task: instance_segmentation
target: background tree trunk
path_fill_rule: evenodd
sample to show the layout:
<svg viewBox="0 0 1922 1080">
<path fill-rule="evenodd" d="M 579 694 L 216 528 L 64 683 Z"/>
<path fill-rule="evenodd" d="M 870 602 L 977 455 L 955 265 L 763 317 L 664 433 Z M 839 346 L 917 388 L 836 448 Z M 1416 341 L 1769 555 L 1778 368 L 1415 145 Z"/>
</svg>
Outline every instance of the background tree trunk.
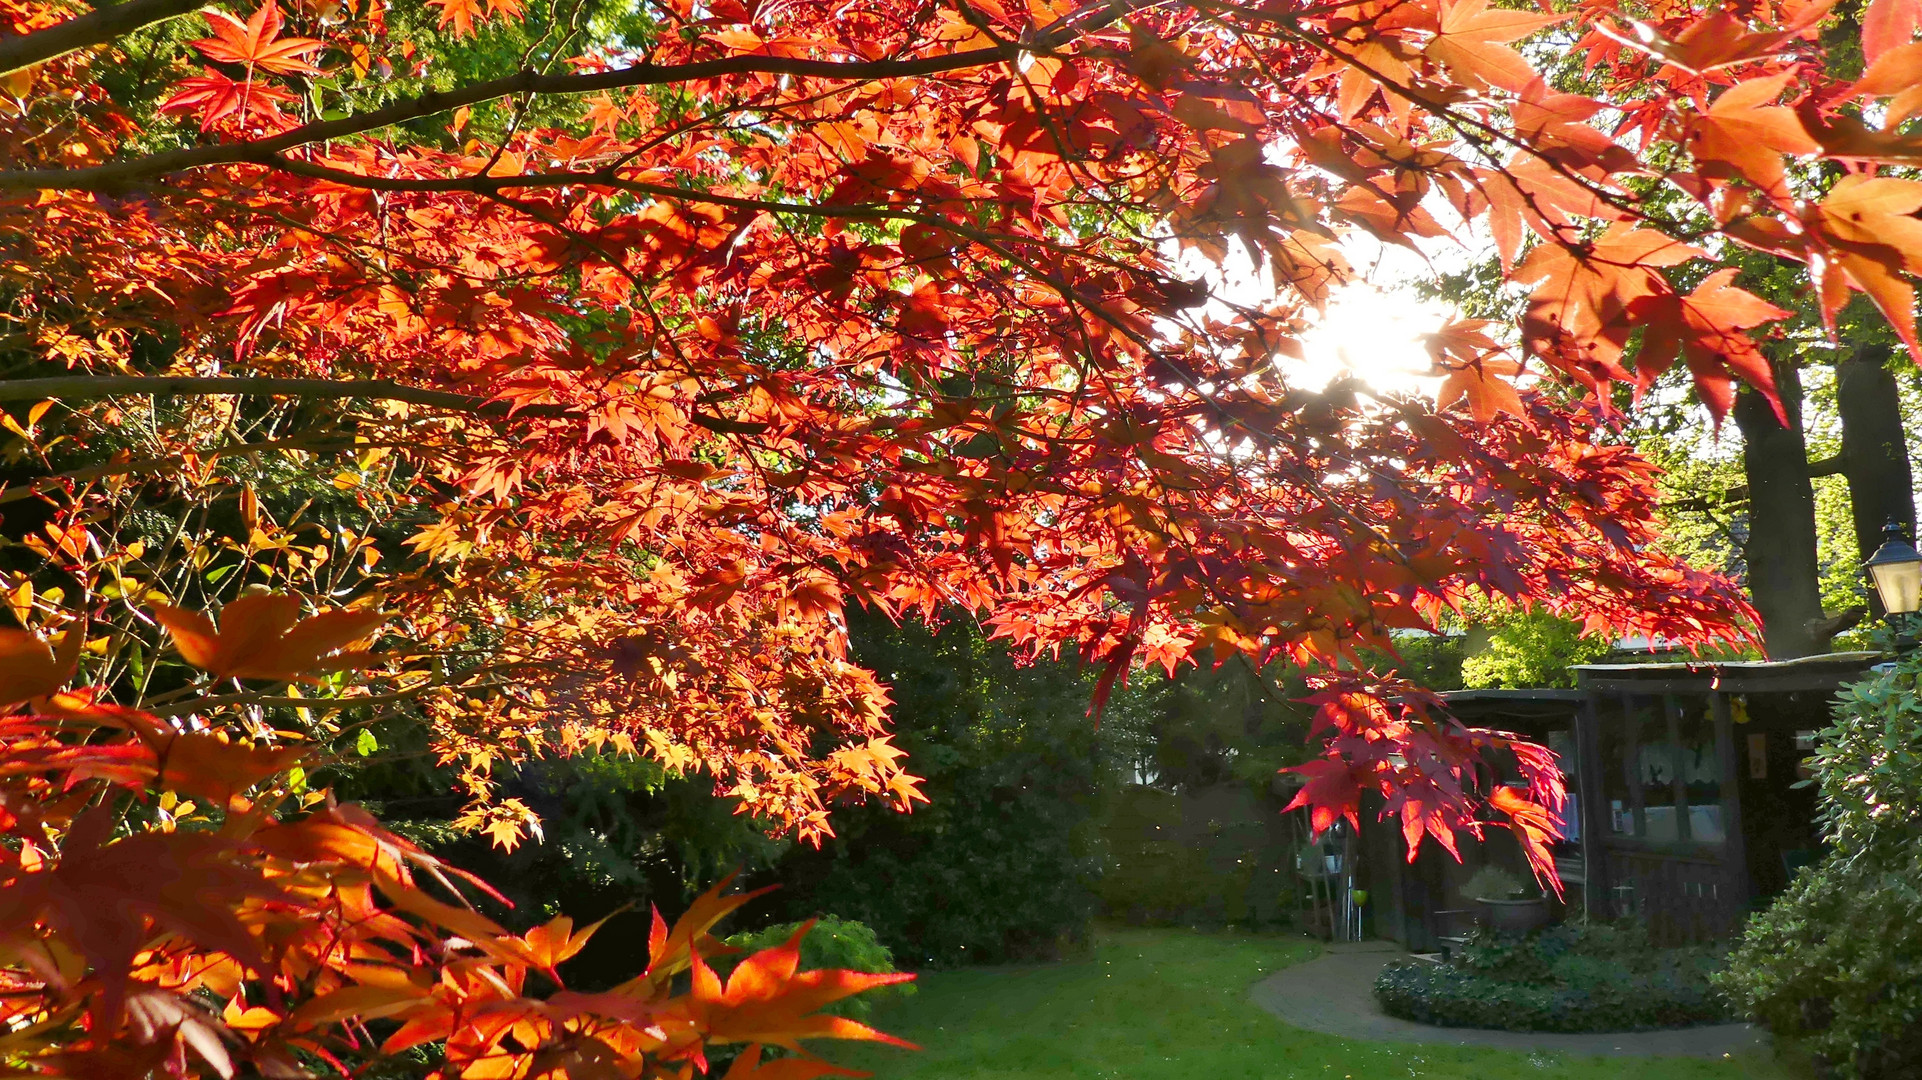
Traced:
<svg viewBox="0 0 1922 1080">
<path fill-rule="evenodd" d="M 1819 638 L 1813 625 L 1824 617 L 1820 599 L 1814 500 L 1801 415 L 1802 389 L 1794 359 L 1775 358 L 1772 362 L 1778 391 L 1790 424 L 1783 426 L 1766 400 L 1746 387 L 1740 394 L 1732 412 L 1744 439 L 1744 465 L 1750 493 L 1749 529 L 1745 548 L 1750 594 L 1763 622 L 1765 646 L 1769 659 L 1784 659 L 1825 652 L 1827 643 Z"/>
<path fill-rule="evenodd" d="M 1881 543 L 1883 527 L 1891 520 L 1914 527 L 1913 475 L 1907 450 L 1897 380 L 1888 367 L 1890 351 L 1886 346 L 1866 346 L 1837 365 L 1837 404 L 1842 426 L 1842 468 L 1848 484 L 1858 553 L 1866 560 Z M 1877 616 L 1883 614 L 1873 590 L 1869 590 L 1869 609 Z"/>
</svg>

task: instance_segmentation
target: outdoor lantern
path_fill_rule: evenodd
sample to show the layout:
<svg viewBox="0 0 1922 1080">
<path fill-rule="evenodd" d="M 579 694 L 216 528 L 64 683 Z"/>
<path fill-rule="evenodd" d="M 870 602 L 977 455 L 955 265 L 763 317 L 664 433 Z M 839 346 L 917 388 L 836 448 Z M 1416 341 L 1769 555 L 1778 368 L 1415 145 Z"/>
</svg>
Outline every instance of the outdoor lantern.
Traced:
<svg viewBox="0 0 1922 1080">
<path fill-rule="evenodd" d="M 1901 524 L 1892 521 L 1884 528 L 1884 542 L 1865 565 L 1885 612 L 1893 615 L 1914 613 L 1922 608 L 1922 554 L 1905 538 Z"/>
</svg>

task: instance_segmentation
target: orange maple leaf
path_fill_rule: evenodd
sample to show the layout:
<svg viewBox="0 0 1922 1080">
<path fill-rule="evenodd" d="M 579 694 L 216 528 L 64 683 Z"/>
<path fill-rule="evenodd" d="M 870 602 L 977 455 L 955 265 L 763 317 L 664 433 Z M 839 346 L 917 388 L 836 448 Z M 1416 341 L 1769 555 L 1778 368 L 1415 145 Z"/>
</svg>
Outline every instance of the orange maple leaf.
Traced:
<svg viewBox="0 0 1922 1080">
<path fill-rule="evenodd" d="M 476 16 L 482 16 L 482 6 L 480 0 L 426 0 L 429 6 L 439 7 L 441 11 L 438 27 L 445 29 L 452 23 L 454 37 L 471 37 Z"/>
<path fill-rule="evenodd" d="M 1922 222 L 1911 215 L 1922 209 L 1922 182 L 1852 174 L 1839 181 L 1821 203 L 1806 208 L 1802 224 L 1826 250 L 1824 259 L 1810 261 L 1823 315 L 1832 336 L 1836 332 L 1834 318 L 1853 290 L 1866 292 L 1886 316 L 1915 359 L 1922 363 L 1922 340 L 1918 340 L 1914 324 L 1914 289 L 1901 273 L 1922 273 Z"/>
<path fill-rule="evenodd" d="M 1850 89 L 1850 94 L 1874 97 L 1892 97 L 1885 107 L 1882 122 L 1883 132 L 1895 132 L 1909 119 L 1922 109 L 1922 42 L 1890 49 L 1868 66 L 1861 77 Z M 1820 141 L 1821 134 L 1815 133 Z"/>
<path fill-rule="evenodd" d="M 294 95 L 283 89 L 251 80 L 235 80 L 217 71 L 208 68 L 203 75 L 190 77 L 179 84 L 181 91 L 159 106 L 160 113 L 199 110 L 201 131 L 210 130 L 216 122 L 230 115 L 237 115 L 241 122 L 252 116 L 276 127 L 285 119 L 278 105 L 295 100 Z"/>
<path fill-rule="evenodd" d="M 278 74 L 320 74 L 321 70 L 302 58 L 326 47 L 325 43 L 316 39 L 295 37 L 281 39 L 278 35 L 284 23 L 274 0 L 269 0 L 245 23 L 226 13 L 215 10 L 205 11 L 214 37 L 195 41 L 193 45 L 213 61 L 243 65 L 250 78 L 255 68 Z"/>
<path fill-rule="evenodd" d="M 1805 129 L 1793 109 L 1772 103 L 1795 79 L 1791 73 L 1772 77 L 1745 81 L 1727 89 L 1690 127 L 1690 147 L 1697 159 L 1708 162 L 1703 175 L 1717 176 L 1716 162 L 1727 165 L 1784 206 L 1791 202 L 1783 154 L 1816 154 L 1822 147 Z"/>
<path fill-rule="evenodd" d="M 1445 365 L 1447 373 L 1438 391 L 1437 408 L 1443 410 L 1465 398 L 1477 421 L 1486 422 L 1503 412 L 1522 417 L 1525 412 L 1516 387 L 1506 378 L 1521 374 L 1522 366 L 1512 360 L 1486 358 L 1455 365 Z"/>
<path fill-rule="evenodd" d="M 0 709 L 50 694 L 62 687 L 74 674 L 84 634 L 81 627 L 76 626 L 67 632 L 56 649 L 34 632 L 0 627 Z"/>
<path fill-rule="evenodd" d="M 1510 819 L 1508 826 L 1516 837 L 1537 879 L 1551 886 L 1559 897 L 1562 890 L 1560 879 L 1555 869 L 1552 844 L 1561 838 L 1561 823 L 1548 808 L 1530 799 L 1520 791 L 1506 784 L 1495 787 L 1489 798 L 1490 804 Z"/>
<path fill-rule="evenodd" d="M 346 645 L 369 635 L 387 619 L 385 614 L 373 608 L 333 610 L 298 621 L 301 600 L 295 596 L 263 594 L 236 599 L 223 607 L 219 629 L 204 615 L 163 604 L 152 605 L 155 618 L 169 631 L 184 660 L 220 678 L 301 679 L 316 669 L 338 670 L 355 664 L 360 658 L 339 654 Z"/>
<path fill-rule="evenodd" d="M 1540 29 L 1566 20 L 1569 15 L 1543 14 L 1504 8 L 1489 9 L 1487 0 L 1463 0 L 1450 4 L 1444 0 L 1439 33 L 1425 48 L 1426 55 L 1443 64 L 1466 82 L 1520 92 L 1539 77 L 1535 70 L 1520 53 L 1506 45 Z"/>
<path fill-rule="evenodd" d="M 1313 833 L 1318 835 L 1330 827 L 1338 818 L 1346 818 L 1352 828 L 1359 828 L 1358 809 L 1361 790 L 1354 773 L 1346 763 L 1334 757 L 1324 757 L 1286 768 L 1281 771 L 1300 774 L 1306 782 L 1282 812 L 1287 813 L 1303 807 L 1309 808 Z"/>
<path fill-rule="evenodd" d="M 917 1050 L 917 1046 L 857 1022 L 815 1010 L 866 990 L 913 980 L 911 973 L 870 974 L 837 968 L 799 972 L 800 943 L 814 925 L 812 921 L 801 926 L 785 944 L 753 954 L 736 967 L 723 986 L 717 974 L 696 954 L 693 958 L 692 994 L 685 1007 L 702 1024 L 710 1041 L 760 1043 L 780 1046 L 798 1052 L 800 1038 L 820 1037 L 875 1041 Z"/>
<path fill-rule="evenodd" d="M 1870 0 L 1863 9 L 1861 17 L 1861 41 L 1864 59 L 1872 63 L 1892 49 L 1906 45 L 1912 40 L 1918 25 L 1922 25 L 1922 4 L 1915 0 Z"/>
<path fill-rule="evenodd" d="M 1629 20 L 1631 30 L 1624 32 L 1603 26 L 1597 28 L 1613 40 L 1690 72 L 1703 73 L 1768 57 L 1795 39 L 1812 33 L 1838 0 L 1814 0 L 1808 3 L 1782 5 L 1782 20 L 1762 30 L 1752 31 L 1741 17 L 1724 8 L 1690 23 L 1671 39 L 1649 22 Z M 1914 0 L 1895 0 L 1907 4 Z"/>
<path fill-rule="evenodd" d="M 523 14 L 523 0 L 486 0 L 484 14 L 482 0 L 427 0 L 428 5 L 442 8 L 438 26 L 444 29 L 452 24 L 455 37 L 464 37 L 472 35 L 475 23 L 497 15 L 507 19 L 518 18 Z"/>
<path fill-rule="evenodd" d="M 1733 403 L 1735 375 L 1764 392 L 1779 415 L 1784 417 L 1769 363 L 1745 331 L 1790 316 L 1788 312 L 1732 284 L 1739 271 L 1732 267 L 1713 272 L 1688 296 L 1669 294 L 1644 298 L 1631 305 L 1632 314 L 1644 323 L 1643 343 L 1636 357 L 1638 394 L 1653 383 L 1654 378 L 1681 356 L 1688 364 L 1702 400 L 1718 423 Z"/>
</svg>

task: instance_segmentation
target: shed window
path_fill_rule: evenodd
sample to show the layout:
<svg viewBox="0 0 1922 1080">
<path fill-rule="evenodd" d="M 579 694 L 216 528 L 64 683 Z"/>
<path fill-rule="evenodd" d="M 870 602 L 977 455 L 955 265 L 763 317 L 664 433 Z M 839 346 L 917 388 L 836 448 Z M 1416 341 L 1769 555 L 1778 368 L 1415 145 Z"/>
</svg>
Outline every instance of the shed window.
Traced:
<svg viewBox="0 0 1922 1080">
<path fill-rule="evenodd" d="M 1671 695 L 1659 697 L 1627 696 L 1617 723 L 1604 723 L 1600 741 L 1604 759 L 1604 796 L 1608 801 L 1611 833 L 1658 843 L 1723 844 L 1726 839 L 1720 759 L 1707 701 L 1698 696 Z"/>
</svg>

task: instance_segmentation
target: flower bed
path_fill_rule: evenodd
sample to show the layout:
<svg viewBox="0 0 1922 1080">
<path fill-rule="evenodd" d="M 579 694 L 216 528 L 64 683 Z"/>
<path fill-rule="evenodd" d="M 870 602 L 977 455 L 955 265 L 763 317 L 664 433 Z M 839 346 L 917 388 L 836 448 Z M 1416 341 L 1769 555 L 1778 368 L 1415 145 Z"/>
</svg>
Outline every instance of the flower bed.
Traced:
<svg viewBox="0 0 1922 1080">
<path fill-rule="evenodd" d="M 1528 1031 L 1579 1032 L 1642 1030 L 1728 1021 L 1732 1017 L 1725 999 L 1710 986 L 1708 975 L 1721 965 L 1721 953 L 1705 948 L 1656 950 L 1637 926 L 1567 924 L 1513 939 L 1480 933 L 1446 964 L 1403 961 L 1385 967 L 1375 984 L 1374 993 L 1387 1014 L 1434 1025 Z"/>
</svg>

